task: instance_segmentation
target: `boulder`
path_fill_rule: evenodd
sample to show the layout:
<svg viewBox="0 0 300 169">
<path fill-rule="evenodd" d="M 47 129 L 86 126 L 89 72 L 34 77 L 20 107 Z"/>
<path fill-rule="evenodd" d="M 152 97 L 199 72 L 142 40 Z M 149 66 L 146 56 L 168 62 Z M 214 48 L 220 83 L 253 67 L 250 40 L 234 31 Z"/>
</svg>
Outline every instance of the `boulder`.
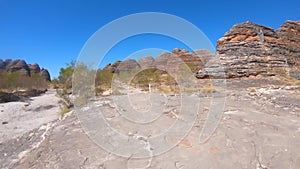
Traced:
<svg viewBox="0 0 300 169">
<path fill-rule="evenodd" d="M 9 93 L 1 92 L 0 90 L 0 103 L 4 103 L 9 102 L 19 101 L 21 99 L 20 97 L 13 94 L 14 93 Z"/>
</svg>

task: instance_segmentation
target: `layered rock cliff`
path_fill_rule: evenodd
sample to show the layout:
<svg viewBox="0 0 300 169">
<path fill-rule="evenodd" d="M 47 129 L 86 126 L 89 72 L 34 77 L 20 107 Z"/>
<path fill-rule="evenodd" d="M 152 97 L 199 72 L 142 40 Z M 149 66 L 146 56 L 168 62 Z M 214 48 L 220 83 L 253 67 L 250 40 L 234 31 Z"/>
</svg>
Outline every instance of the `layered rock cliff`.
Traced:
<svg viewBox="0 0 300 169">
<path fill-rule="evenodd" d="M 31 76 L 34 74 L 38 74 L 44 79 L 47 81 L 50 81 L 50 75 L 48 71 L 48 70 L 42 68 L 42 69 L 40 68 L 38 64 L 28 64 L 23 60 L 13 60 L 9 59 L 5 60 L 4 61 L 0 59 L 0 71 L 2 71 L 8 73 L 18 72 L 20 76 Z"/>
<path fill-rule="evenodd" d="M 184 49 L 175 48 L 172 52 L 165 52 L 155 58 L 151 56 L 146 56 L 136 61 L 132 59 L 122 61 L 117 61 L 116 63 L 107 65 L 104 69 L 108 69 L 114 72 L 117 68 L 126 71 L 131 69 L 148 68 L 155 68 L 161 70 L 162 72 L 175 72 L 182 68 L 182 64 L 187 65 L 195 75 L 198 78 L 229 78 L 255 76 L 259 75 L 266 76 L 272 76 L 284 72 L 299 74 L 300 58 L 300 21 L 286 21 L 278 30 L 274 30 L 268 27 L 249 22 L 234 25 L 222 38 L 218 40 L 215 54 L 207 50 L 198 50 L 191 52 Z"/>
<path fill-rule="evenodd" d="M 219 63 L 212 65 L 207 65 L 205 69 L 198 71 L 196 76 L 199 78 L 214 77 L 223 77 L 227 78 L 236 77 L 240 77 L 262 75 L 274 75 L 280 71 L 293 69 L 295 67 L 299 67 L 300 63 L 300 21 L 287 21 L 276 31 L 268 27 L 248 22 L 234 25 L 222 38 L 218 40 L 216 49 L 217 59 L 219 59 Z"/>
</svg>

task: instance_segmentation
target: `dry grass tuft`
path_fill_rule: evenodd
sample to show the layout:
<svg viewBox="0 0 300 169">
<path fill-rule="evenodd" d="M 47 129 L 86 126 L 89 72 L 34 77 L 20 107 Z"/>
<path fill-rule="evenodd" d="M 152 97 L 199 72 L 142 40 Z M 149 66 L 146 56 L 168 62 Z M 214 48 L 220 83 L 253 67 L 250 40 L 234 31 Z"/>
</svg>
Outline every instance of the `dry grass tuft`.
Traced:
<svg viewBox="0 0 300 169">
<path fill-rule="evenodd" d="M 62 118 L 66 113 L 70 112 L 70 110 L 67 106 L 63 106 L 62 108 L 61 106 L 60 115 Z"/>
<path fill-rule="evenodd" d="M 201 92 L 207 94 L 211 93 L 215 93 L 216 91 L 216 90 L 212 84 L 207 84 L 209 85 L 202 86 L 200 89 Z"/>
</svg>

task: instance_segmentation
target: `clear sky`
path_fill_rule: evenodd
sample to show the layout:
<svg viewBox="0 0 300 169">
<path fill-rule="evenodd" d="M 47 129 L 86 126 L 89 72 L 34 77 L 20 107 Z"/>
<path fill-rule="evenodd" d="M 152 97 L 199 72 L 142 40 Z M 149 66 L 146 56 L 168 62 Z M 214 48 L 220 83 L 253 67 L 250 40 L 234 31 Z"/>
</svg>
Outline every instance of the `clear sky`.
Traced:
<svg viewBox="0 0 300 169">
<path fill-rule="evenodd" d="M 214 45 L 219 38 L 235 24 L 250 21 L 277 29 L 282 24 L 287 20 L 300 20 L 300 0 L 235 0 L 229 1 L 223 0 L 219 1 L 215 0 L 125 0 L 58 0 L 0 0 L 0 59 L 23 59 L 28 63 L 37 63 L 41 66 L 49 70 L 52 77 L 58 77 L 59 69 L 72 60 L 76 60 L 84 44 L 93 33 L 106 24 L 120 17 L 130 14 L 141 12 L 161 12 L 176 15 L 187 20 L 195 25 L 204 32 Z M 104 62 L 110 62 L 123 58 L 137 50 L 145 48 L 162 48 L 169 51 L 176 47 L 185 47 L 181 44 L 176 42 L 170 42 L 165 38 L 159 39 L 155 36 L 148 36 L 146 41 L 141 38 L 135 37 L 130 40 L 124 45 L 120 44 L 114 51 L 110 52 L 110 56 Z"/>
</svg>

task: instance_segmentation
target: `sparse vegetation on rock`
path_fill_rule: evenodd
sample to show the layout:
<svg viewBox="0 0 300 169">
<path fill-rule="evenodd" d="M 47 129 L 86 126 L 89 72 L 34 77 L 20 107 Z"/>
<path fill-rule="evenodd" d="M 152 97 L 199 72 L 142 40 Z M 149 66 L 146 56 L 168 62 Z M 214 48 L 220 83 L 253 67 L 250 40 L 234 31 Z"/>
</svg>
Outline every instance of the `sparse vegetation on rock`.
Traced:
<svg viewBox="0 0 300 169">
<path fill-rule="evenodd" d="M 45 92 L 49 88 L 50 80 L 50 76 L 47 70 L 40 68 L 38 64 L 34 64 L 32 65 L 28 64 L 23 60 L 10 60 L 8 59 L 4 61 L 0 59 L 0 98 L 0 102 L 20 101 L 24 101 L 30 97 L 37 96 L 40 94 Z"/>
</svg>

